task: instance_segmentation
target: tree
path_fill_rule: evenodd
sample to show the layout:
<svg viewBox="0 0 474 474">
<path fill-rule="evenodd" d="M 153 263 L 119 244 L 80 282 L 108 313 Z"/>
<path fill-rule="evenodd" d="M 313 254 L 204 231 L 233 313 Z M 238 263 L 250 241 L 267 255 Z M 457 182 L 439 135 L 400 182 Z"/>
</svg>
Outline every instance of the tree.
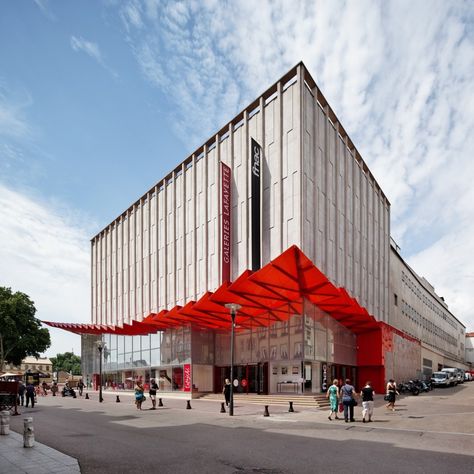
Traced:
<svg viewBox="0 0 474 474">
<path fill-rule="evenodd" d="M 22 360 L 27 356 L 32 356 L 37 357 L 51 345 L 49 330 L 41 327 L 41 321 L 35 318 L 36 309 L 34 304 L 26 294 L 19 292 L 12 293 L 12 288 L 0 287 L 0 371 L 4 371 L 5 362 L 16 365 L 21 365 Z"/>
<path fill-rule="evenodd" d="M 66 353 L 59 354 L 55 357 L 51 357 L 50 359 L 53 365 L 54 371 L 63 371 L 77 375 L 81 375 L 81 357 L 76 355 L 71 352 L 64 352 Z"/>
</svg>

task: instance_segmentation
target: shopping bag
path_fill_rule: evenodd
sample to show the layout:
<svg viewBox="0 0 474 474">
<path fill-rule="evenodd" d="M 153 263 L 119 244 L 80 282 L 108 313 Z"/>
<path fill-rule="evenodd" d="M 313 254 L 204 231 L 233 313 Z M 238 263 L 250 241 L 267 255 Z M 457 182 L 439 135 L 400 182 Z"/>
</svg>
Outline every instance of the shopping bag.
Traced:
<svg viewBox="0 0 474 474">
<path fill-rule="evenodd" d="M 344 410 L 343 403 L 341 403 L 343 402 L 339 403 L 339 412 L 343 412 Z"/>
</svg>

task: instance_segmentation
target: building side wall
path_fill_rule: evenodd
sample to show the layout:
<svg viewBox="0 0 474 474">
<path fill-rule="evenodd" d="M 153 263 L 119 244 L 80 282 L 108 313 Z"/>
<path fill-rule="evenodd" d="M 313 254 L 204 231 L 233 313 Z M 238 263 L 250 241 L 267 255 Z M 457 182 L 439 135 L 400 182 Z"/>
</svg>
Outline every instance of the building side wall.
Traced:
<svg viewBox="0 0 474 474">
<path fill-rule="evenodd" d="M 233 280 L 251 265 L 251 196 L 249 158 L 249 139 L 254 138 L 263 147 L 262 178 L 262 266 L 293 244 L 301 245 L 299 204 L 300 200 L 300 90 L 295 78 L 277 83 L 273 95 L 257 99 L 253 109 L 244 111 L 241 120 L 229 124 L 225 133 L 220 133 L 152 189 L 92 240 L 92 322 L 102 324 L 121 324 L 144 319 L 148 314 L 196 300 L 206 292 L 216 289 L 221 283 L 221 258 L 220 161 L 232 168 L 232 255 L 231 274 Z"/>
<path fill-rule="evenodd" d="M 316 86 L 311 90 L 306 84 L 302 89 L 303 102 L 302 129 L 303 156 L 302 161 L 302 203 L 303 207 L 302 250 L 323 272 L 336 285 L 344 288 L 363 306 L 379 320 L 388 321 L 389 240 L 390 205 L 349 140 L 336 119 L 330 117 L 328 105 L 324 106 L 318 101 L 318 92 Z"/>
<path fill-rule="evenodd" d="M 474 363 L 474 335 L 466 335 L 465 341 L 465 357 L 466 363 L 471 365 L 471 367 Z"/>
<path fill-rule="evenodd" d="M 403 260 L 395 249 L 391 246 L 390 273 L 390 324 L 400 330 L 421 341 L 424 347 L 438 354 L 438 356 L 431 358 L 433 366 L 437 368 L 438 364 L 449 366 L 456 363 L 460 366 L 464 360 L 465 327 L 454 317 L 445 304 L 430 285 L 417 275 Z M 421 365 L 428 367 L 427 363 L 420 360 Z M 439 355 L 442 355 L 443 362 L 439 361 Z"/>
</svg>

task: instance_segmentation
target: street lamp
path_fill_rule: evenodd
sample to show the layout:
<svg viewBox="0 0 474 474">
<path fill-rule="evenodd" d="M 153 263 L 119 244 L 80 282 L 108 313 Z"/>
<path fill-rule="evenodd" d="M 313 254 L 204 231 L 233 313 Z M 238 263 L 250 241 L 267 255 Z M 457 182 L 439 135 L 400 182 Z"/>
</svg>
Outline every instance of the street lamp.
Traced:
<svg viewBox="0 0 474 474">
<path fill-rule="evenodd" d="M 96 340 L 96 344 L 99 352 L 99 402 L 103 402 L 102 391 L 102 353 L 103 351 L 106 347 L 106 343 L 101 339 L 97 341 Z"/>
<path fill-rule="evenodd" d="M 237 311 L 242 307 L 238 304 L 234 303 L 228 303 L 224 306 L 230 310 L 231 320 L 232 324 L 231 325 L 231 356 L 230 377 L 231 381 L 230 392 L 230 399 L 229 416 L 233 416 L 234 407 L 233 400 L 233 379 L 234 357 L 234 334 L 235 318 Z"/>
</svg>

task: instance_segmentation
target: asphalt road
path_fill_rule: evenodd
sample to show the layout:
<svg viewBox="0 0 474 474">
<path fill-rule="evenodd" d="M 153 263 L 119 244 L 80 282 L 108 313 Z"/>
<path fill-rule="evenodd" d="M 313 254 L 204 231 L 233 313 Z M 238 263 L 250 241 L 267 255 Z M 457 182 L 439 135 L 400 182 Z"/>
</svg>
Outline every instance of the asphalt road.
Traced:
<svg viewBox="0 0 474 474">
<path fill-rule="evenodd" d="M 387 413 L 381 408 L 377 408 L 374 424 L 328 422 L 326 413 L 312 409 L 290 414 L 284 408 L 270 407 L 271 416 L 264 419 L 260 406 L 237 406 L 234 418 L 219 413 L 220 406 L 214 402 L 193 401 L 193 410 L 186 410 L 184 401 L 165 401 L 166 406 L 155 411 L 148 410 L 136 411 L 131 398 L 123 395 L 121 404 L 115 403 L 112 396 L 106 396 L 103 404 L 98 403 L 96 397 L 91 400 L 46 397 L 40 400 L 35 409 L 24 410 L 22 414 L 34 417 L 35 436 L 38 441 L 78 459 L 83 473 L 130 473 L 143 472 L 172 473 L 267 473 L 369 473 L 373 472 L 394 473 L 464 473 L 473 471 L 474 437 L 472 430 L 453 427 L 444 434 L 432 418 L 442 407 L 446 413 L 446 423 L 460 414 L 465 423 L 472 425 L 474 418 L 471 399 L 474 395 L 474 383 L 463 391 L 436 391 L 424 396 L 402 399 L 395 414 Z M 24 416 L 12 417 L 11 428 L 20 433 Z M 430 409 L 434 411 L 434 415 L 427 415 Z"/>
</svg>

